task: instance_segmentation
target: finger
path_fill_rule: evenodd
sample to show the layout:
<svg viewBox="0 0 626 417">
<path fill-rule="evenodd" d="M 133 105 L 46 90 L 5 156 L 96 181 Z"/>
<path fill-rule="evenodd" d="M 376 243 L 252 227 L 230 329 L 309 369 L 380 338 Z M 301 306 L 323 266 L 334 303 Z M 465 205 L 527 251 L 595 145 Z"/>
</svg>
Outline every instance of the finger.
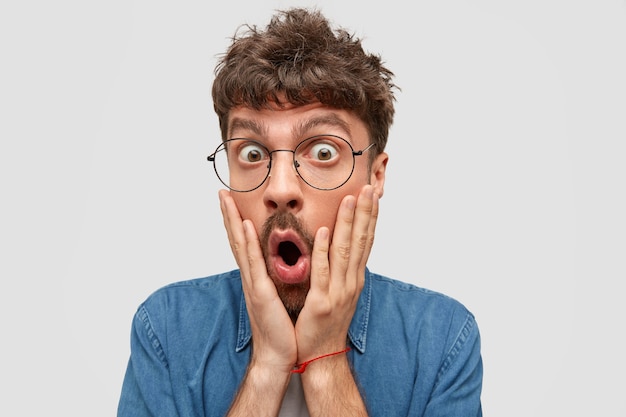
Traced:
<svg viewBox="0 0 626 417">
<path fill-rule="evenodd" d="M 367 251 L 368 242 L 369 242 L 370 225 L 372 218 L 372 210 L 374 203 L 374 189 L 367 184 L 361 191 L 356 202 L 356 206 L 353 217 L 352 226 L 350 230 L 350 256 L 348 260 L 349 264 L 348 267 L 351 271 L 356 272 L 363 258 L 363 254 Z"/>
<path fill-rule="evenodd" d="M 366 245 L 373 195 L 373 188 L 370 184 L 362 188 L 357 200 L 351 195 L 345 197 L 339 209 L 331 247 L 330 260 L 332 268 L 331 284 L 341 285 L 348 291 L 353 292 L 359 288 L 361 278 L 358 274 L 361 261 Z"/>
<path fill-rule="evenodd" d="M 311 289 L 320 291 L 323 293 L 327 293 L 329 288 L 330 272 L 329 257 L 329 229 L 326 227 L 321 227 L 316 234 L 311 259 L 312 270 L 311 277 Z"/>
<path fill-rule="evenodd" d="M 223 221 L 229 242 L 231 245 L 231 250 L 233 250 L 233 254 L 236 252 L 233 249 L 232 244 L 235 238 L 235 234 L 231 227 L 232 223 L 232 219 L 233 213 L 229 206 L 231 198 L 229 192 L 225 190 L 220 190 L 218 194 L 220 203 L 220 209 L 223 217 Z"/>
<path fill-rule="evenodd" d="M 372 222 L 372 214 L 374 203 L 373 187 L 367 184 L 361 191 L 358 198 L 356 206 L 351 234 L 351 253 L 347 272 L 348 276 L 356 280 L 352 284 L 359 286 L 363 277 L 364 267 L 369 251 L 368 247 L 370 240 L 370 226 Z"/>
<path fill-rule="evenodd" d="M 220 204 L 220 208 L 222 212 L 224 224 L 231 249 L 237 263 L 241 270 L 242 276 L 246 275 L 249 269 L 248 264 L 248 257 L 246 249 L 246 240 L 243 229 L 243 223 L 236 205 L 229 192 L 225 190 L 220 190 L 219 194 Z"/>
<path fill-rule="evenodd" d="M 275 288 L 268 276 L 264 257 L 262 251 L 260 242 L 253 223 L 249 220 L 244 220 L 242 225 L 246 241 L 247 264 L 250 274 L 250 281 L 252 285 L 264 285 L 269 287 L 271 293 L 275 293 Z"/>
<path fill-rule="evenodd" d="M 374 242 L 375 232 L 379 211 L 379 195 L 376 193 L 373 194 L 372 206 L 368 228 L 368 236 L 366 245 L 365 250 L 361 259 L 360 269 L 365 269 L 367 261 L 371 252 Z"/>
<path fill-rule="evenodd" d="M 356 204 L 356 200 L 354 196 L 348 195 L 341 202 L 338 212 L 331 245 L 329 257 L 333 275 L 345 275 L 348 265 L 351 252 L 351 238 Z"/>
<path fill-rule="evenodd" d="M 271 281 L 267 273 L 265 262 L 262 252 L 259 239 L 253 224 L 250 220 L 242 220 L 241 216 L 234 201 L 228 191 L 220 192 L 221 206 L 232 252 L 239 267 L 246 299 L 249 300 L 253 295 L 256 299 L 263 300 L 272 299 L 276 297 L 276 290 Z"/>
</svg>

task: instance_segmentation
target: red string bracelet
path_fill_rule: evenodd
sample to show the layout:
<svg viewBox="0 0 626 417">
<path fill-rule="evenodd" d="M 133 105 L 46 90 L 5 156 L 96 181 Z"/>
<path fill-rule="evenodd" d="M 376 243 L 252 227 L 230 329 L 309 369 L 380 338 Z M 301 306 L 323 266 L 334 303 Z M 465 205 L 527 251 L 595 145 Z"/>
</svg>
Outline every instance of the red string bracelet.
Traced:
<svg viewBox="0 0 626 417">
<path fill-rule="evenodd" d="M 291 373 L 297 373 L 301 374 L 305 372 L 307 365 L 319 359 L 325 358 L 331 356 L 337 355 L 348 352 L 350 349 L 350 347 L 348 347 L 343 350 L 336 352 L 323 355 L 314 358 L 304 362 L 300 364 L 295 364 L 295 369 L 291 370 Z"/>
</svg>

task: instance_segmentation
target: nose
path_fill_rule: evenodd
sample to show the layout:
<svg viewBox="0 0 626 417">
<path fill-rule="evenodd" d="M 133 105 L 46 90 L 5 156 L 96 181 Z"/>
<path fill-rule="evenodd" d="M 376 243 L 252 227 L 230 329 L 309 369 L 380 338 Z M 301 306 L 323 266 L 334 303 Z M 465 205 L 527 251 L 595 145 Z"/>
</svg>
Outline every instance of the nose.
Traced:
<svg viewBox="0 0 626 417">
<path fill-rule="evenodd" d="M 292 151 L 281 151 L 279 150 L 272 154 L 272 164 L 269 178 L 267 178 L 263 196 L 264 204 L 272 210 L 289 211 L 298 211 L 302 206 L 303 199 L 302 190 L 302 183 L 294 166 Z"/>
</svg>

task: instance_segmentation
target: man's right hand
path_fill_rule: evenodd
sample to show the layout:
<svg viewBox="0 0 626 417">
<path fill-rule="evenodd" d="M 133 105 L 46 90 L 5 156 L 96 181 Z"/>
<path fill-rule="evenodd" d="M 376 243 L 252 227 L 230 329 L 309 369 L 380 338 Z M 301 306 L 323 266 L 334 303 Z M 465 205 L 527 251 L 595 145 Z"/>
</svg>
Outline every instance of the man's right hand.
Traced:
<svg viewBox="0 0 626 417">
<path fill-rule="evenodd" d="M 251 365 L 283 372 L 288 376 L 297 360 L 297 349 L 294 326 L 277 292 L 275 285 L 268 274 L 259 239 L 253 224 L 250 220 L 243 220 L 229 191 L 220 190 L 219 194 L 222 213 L 232 252 L 241 271 L 242 284 L 245 297 L 251 326 L 253 345 Z"/>
</svg>

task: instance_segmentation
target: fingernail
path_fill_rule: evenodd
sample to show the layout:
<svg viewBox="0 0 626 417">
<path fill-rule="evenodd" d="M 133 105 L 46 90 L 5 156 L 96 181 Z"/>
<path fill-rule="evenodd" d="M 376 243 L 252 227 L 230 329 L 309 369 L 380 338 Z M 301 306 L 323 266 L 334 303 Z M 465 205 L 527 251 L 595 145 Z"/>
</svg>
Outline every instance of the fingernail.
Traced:
<svg viewBox="0 0 626 417">
<path fill-rule="evenodd" d="M 346 199 L 346 207 L 351 210 L 353 210 L 355 207 L 355 198 L 351 196 Z"/>
</svg>

